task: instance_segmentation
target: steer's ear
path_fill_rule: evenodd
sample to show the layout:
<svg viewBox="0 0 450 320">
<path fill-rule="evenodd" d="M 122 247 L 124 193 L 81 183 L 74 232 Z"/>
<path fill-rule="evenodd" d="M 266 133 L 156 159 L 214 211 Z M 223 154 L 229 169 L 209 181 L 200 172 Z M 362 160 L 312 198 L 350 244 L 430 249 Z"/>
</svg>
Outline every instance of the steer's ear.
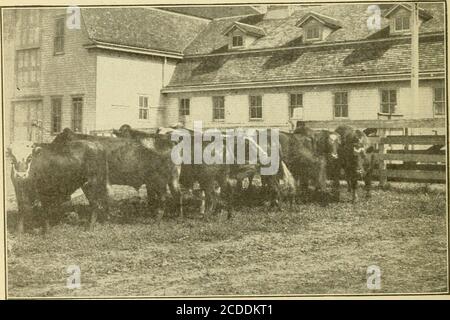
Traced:
<svg viewBox="0 0 450 320">
<path fill-rule="evenodd" d="M 36 145 L 33 149 L 33 155 L 39 155 L 41 153 L 42 149 L 41 147 L 37 146 Z"/>
</svg>

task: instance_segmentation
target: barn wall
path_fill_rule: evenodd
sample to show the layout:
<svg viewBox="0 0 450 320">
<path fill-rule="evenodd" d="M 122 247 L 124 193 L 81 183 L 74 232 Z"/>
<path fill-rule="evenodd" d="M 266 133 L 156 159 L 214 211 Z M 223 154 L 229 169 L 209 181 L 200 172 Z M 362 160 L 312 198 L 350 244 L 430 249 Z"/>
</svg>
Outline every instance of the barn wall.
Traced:
<svg viewBox="0 0 450 320">
<path fill-rule="evenodd" d="M 5 116 L 7 141 L 11 140 L 13 131 L 12 124 L 14 115 L 13 108 L 16 103 L 18 107 L 25 106 L 27 100 L 33 100 L 42 104 L 42 129 L 33 128 L 34 132 L 45 141 L 53 139 L 50 133 L 51 113 L 51 97 L 58 96 L 62 98 L 62 128 L 71 127 L 72 113 L 71 99 L 73 95 L 82 96 L 84 100 L 83 111 L 83 131 L 88 131 L 94 127 L 95 113 L 95 56 L 82 47 L 89 41 L 81 25 L 81 29 L 71 29 L 65 28 L 64 39 L 64 54 L 54 55 L 54 46 L 55 18 L 67 15 L 65 9 L 38 9 L 40 14 L 40 42 L 39 46 L 40 58 L 40 71 L 38 75 L 38 85 L 33 87 L 19 87 L 16 82 L 15 66 L 16 62 L 16 42 L 17 36 L 15 27 L 17 15 L 20 10 L 8 8 L 5 12 L 5 29 L 7 33 L 5 45 L 5 76 L 8 80 L 5 84 Z"/>
<path fill-rule="evenodd" d="M 97 106 L 96 129 L 101 130 L 117 128 L 126 123 L 136 128 L 156 128 L 161 121 L 161 115 L 164 110 L 160 106 L 164 104 L 160 91 L 163 86 L 163 82 L 167 84 L 174 71 L 174 61 L 167 62 L 163 72 L 164 58 L 133 55 L 108 51 L 98 52 L 97 61 L 97 97 L 96 102 Z M 139 119 L 139 96 L 148 96 L 149 112 L 149 116 L 147 120 Z"/>
<path fill-rule="evenodd" d="M 46 141 L 51 138 L 48 132 L 50 128 L 51 100 L 52 96 L 62 96 L 62 128 L 71 127 L 72 115 L 72 96 L 79 96 L 83 97 L 83 132 L 88 132 L 95 128 L 95 97 L 96 93 L 95 80 L 96 76 L 95 71 L 95 54 L 87 50 L 83 47 L 89 40 L 81 23 L 81 29 L 71 29 L 65 28 L 64 54 L 58 55 L 54 55 L 53 40 L 55 29 L 55 18 L 66 14 L 66 9 L 51 9 L 47 10 L 41 10 L 42 14 L 42 26 L 41 69 L 42 78 L 41 85 L 41 94 L 43 98 L 44 124 Z"/>
<path fill-rule="evenodd" d="M 226 90 L 210 92 L 177 93 L 167 94 L 165 125 L 178 122 L 178 104 L 180 98 L 190 98 L 191 115 L 186 119 L 186 125 L 190 126 L 193 120 L 202 120 L 206 126 L 220 126 L 245 124 L 259 126 L 286 126 L 289 122 L 289 93 L 303 93 L 304 120 L 333 120 L 333 109 L 334 93 L 338 91 L 348 91 L 348 97 L 349 119 L 378 119 L 378 112 L 380 111 L 381 89 L 397 89 L 398 114 L 402 114 L 404 118 L 412 118 L 411 99 L 409 81 L 378 84 L 359 84 L 332 86 L 297 87 L 241 90 Z M 420 83 L 420 112 L 417 116 L 421 118 L 433 118 L 433 86 L 443 86 L 442 80 L 427 80 Z M 249 120 L 249 95 L 259 95 L 263 95 L 263 120 Z M 225 120 L 218 122 L 212 121 L 212 98 L 216 95 L 225 95 Z"/>
</svg>

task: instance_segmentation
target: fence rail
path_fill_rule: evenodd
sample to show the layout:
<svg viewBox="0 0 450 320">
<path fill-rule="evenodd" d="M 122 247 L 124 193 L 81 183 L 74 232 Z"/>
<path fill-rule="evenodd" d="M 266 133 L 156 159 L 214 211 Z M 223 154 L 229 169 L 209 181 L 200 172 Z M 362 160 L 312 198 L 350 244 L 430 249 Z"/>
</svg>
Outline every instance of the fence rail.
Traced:
<svg viewBox="0 0 450 320">
<path fill-rule="evenodd" d="M 304 121 L 307 127 L 314 129 L 328 129 L 332 130 L 336 129 L 339 125 L 348 125 L 354 128 L 366 128 L 389 129 L 416 128 L 445 128 L 445 118 L 426 118 L 424 119 L 404 119 L 386 120 L 382 119 L 368 120 L 344 120 L 310 121 Z"/>
</svg>

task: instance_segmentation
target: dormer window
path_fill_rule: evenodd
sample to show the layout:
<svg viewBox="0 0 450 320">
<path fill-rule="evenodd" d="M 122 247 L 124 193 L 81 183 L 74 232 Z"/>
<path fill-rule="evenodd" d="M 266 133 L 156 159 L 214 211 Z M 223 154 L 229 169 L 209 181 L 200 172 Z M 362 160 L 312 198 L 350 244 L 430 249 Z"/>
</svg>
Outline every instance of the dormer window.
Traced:
<svg viewBox="0 0 450 320">
<path fill-rule="evenodd" d="M 394 23 L 394 30 L 397 31 L 409 31 L 410 29 L 410 16 L 399 16 L 395 18 Z"/>
<path fill-rule="evenodd" d="M 222 33 L 229 38 L 229 49 L 240 49 L 248 47 L 258 39 L 266 35 L 263 29 L 253 25 L 250 25 L 239 22 L 235 22 Z"/>
<path fill-rule="evenodd" d="M 334 31 L 341 28 L 340 23 L 336 19 L 319 14 L 315 12 L 310 12 L 305 15 L 297 22 L 296 26 L 303 29 L 303 38 L 305 42 L 323 41 Z"/>
<path fill-rule="evenodd" d="M 312 27 L 306 28 L 305 33 L 306 40 L 319 40 L 321 39 L 320 32 L 320 27 L 318 26 L 314 26 Z"/>
<path fill-rule="evenodd" d="M 232 38 L 232 47 L 242 47 L 243 45 L 243 37 L 240 35 L 234 35 Z"/>
<path fill-rule="evenodd" d="M 407 4 L 399 4 L 391 7 L 384 15 L 384 17 L 390 20 L 390 32 L 394 34 L 409 33 L 411 28 L 411 17 L 412 7 Z M 424 22 L 432 19 L 432 16 L 424 10 L 419 8 L 418 12 L 419 18 L 419 27 Z"/>
</svg>

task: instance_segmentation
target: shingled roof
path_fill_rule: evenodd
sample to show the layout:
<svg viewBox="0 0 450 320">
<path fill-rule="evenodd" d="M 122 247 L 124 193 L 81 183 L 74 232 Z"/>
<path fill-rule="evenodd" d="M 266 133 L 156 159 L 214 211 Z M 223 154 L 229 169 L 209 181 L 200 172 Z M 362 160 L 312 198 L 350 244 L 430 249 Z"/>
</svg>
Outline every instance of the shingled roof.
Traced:
<svg viewBox="0 0 450 320">
<path fill-rule="evenodd" d="M 208 24 L 208 20 L 200 19 L 192 17 L 174 14 L 169 12 L 157 9 L 139 7 L 125 8 L 83 8 L 81 11 L 88 36 L 91 40 L 110 44 L 165 51 L 181 53 L 188 45 Z"/>
<path fill-rule="evenodd" d="M 367 21 L 368 17 L 367 10 L 368 4 L 334 4 L 330 5 L 316 6 L 297 9 L 289 18 L 281 19 L 265 19 L 263 14 L 244 17 L 237 17 L 210 21 L 208 25 L 188 46 L 184 52 L 185 55 L 207 54 L 227 51 L 228 38 L 222 33 L 235 21 L 256 26 L 265 30 L 266 36 L 260 38 L 247 47 L 246 50 L 284 47 L 295 47 L 303 44 L 302 38 L 303 30 L 295 25 L 305 17 L 312 14 L 329 17 L 333 23 L 338 23 L 341 28 L 334 31 L 325 40 L 331 43 L 385 37 L 389 36 L 389 20 L 383 17 L 381 21 L 381 31 L 374 31 L 367 29 Z M 445 23 L 444 18 L 445 9 L 442 3 L 420 3 L 421 12 L 425 12 L 433 18 L 423 22 L 420 28 L 420 33 L 425 33 L 443 31 Z M 394 6 L 390 5 L 380 4 L 382 15 L 390 10 Z"/>
<path fill-rule="evenodd" d="M 224 6 L 217 5 L 213 6 L 176 6 L 160 7 L 161 9 L 188 15 L 210 19 L 225 18 L 223 17 L 241 16 L 258 14 L 260 13 L 254 6 L 246 5 Z"/>
<path fill-rule="evenodd" d="M 203 86 L 217 84 L 235 84 L 253 82 L 266 82 L 282 80 L 306 80 L 319 79 L 323 80 L 335 77 L 362 77 L 410 72 L 410 60 L 411 46 L 409 39 L 357 43 L 350 45 L 308 47 L 274 51 L 252 52 L 241 54 L 233 54 L 206 56 L 186 59 L 179 63 L 167 89 L 188 86 Z M 421 39 L 420 48 L 420 71 L 443 71 L 445 61 L 443 35 L 437 35 Z"/>
</svg>

